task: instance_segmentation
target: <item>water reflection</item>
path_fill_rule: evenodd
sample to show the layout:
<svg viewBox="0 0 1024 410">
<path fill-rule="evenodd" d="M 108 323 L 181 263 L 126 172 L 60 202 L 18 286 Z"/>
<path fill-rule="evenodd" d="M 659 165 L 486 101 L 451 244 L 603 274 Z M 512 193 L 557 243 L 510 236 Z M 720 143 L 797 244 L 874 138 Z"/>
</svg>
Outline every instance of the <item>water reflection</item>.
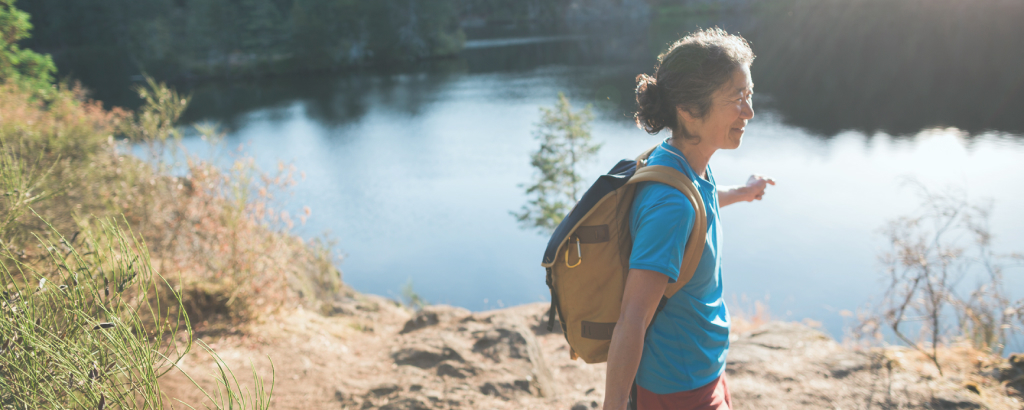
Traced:
<svg viewBox="0 0 1024 410">
<path fill-rule="evenodd" d="M 266 110 L 283 109 L 298 103 L 303 104 L 307 115 L 327 127 L 338 127 L 358 120 L 364 116 L 371 105 L 383 105 L 403 115 L 418 115 L 423 107 L 438 98 L 439 91 L 445 89 L 453 77 L 464 71 L 457 60 L 446 64 L 435 64 L 422 71 L 411 71 L 392 73 L 357 72 L 346 75 L 323 75 L 281 78 L 260 81 L 219 83 L 206 84 L 192 89 L 193 100 L 183 119 L 185 123 L 210 120 L 216 120 L 229 129 L 237 129 L 243 126 L 246 114 L 254 110 Z"/>
<path fill-rule="evenodd" d="M 927 127 L 952 126 L 974 135 L 990 130 L 1000 130 L 1020 134 L 1024 128 L 1024 77 L 1024 52 L 1019 43 L 1024 27 L 1018 23 L 1024 18 L 1024 3 L 989 1 L 976 2 L 911 0 L 907 1 L 797 1 L 770 11 L 749 28 L 759 58 L 755 64 L 758 89 L 771 95 L 773 108 L 782 113 L 784 121 L 828 137 L 846 129 L 857 130 L 869 135 L 880 132 L 896 135 L 911 135 Z"/>
<path fill-rule="evenodd" d="M 240 127 L 239 116 L 253 109 L 289 106 L 296 102 L 308 103 L 310 114 L 329 126 L 340 126 L 362 118 L 370 104 L 384 103 L 407 115 L 417 115 L 453 78 L 464 74 L 528 72 L 545 67 L 581 68 L 592 74 L 579 78 L 568 76 L 577 97 L 596 103 L 605 117 L 628 121 L 634 108 L 633 91 L 635 74 L 652 71 L 656 56 L 667 44 L 694 28 L 718 26 L 749 38 L 758 57 L 752 68 L 758 92 L 756 105 L 778 112 L 782 121 L 828 139 L 848 129 L 870 134 L 912 135 L 925 128 L 953 126 L 974 135 L 990 130 L 1024 134 L 1024 50 L 1017 43 L 1024 34 L 1024 3 L 992 0 L 967 3 L 951 0 L 849 1 L 827 0 L 788 0 L 752 8 L 744 12 L 694 12 L 690 9 L 662 7 L 651 21 L 640 19 L 602 24 L 600 28 L 549 28 L 539 31 L 517 31 L 514 38 L 476 40 L 458 57 L 401 66 L 362 69 L 340 73 L 174 85 L 195 95 L 185 120 L 218 119 L 230 128 Z M 57 56 L 64 75 L 80 78 L 106 103 L 131 107 L 139 104 L 129 91 L 132 65 L 113 56 L 84 52 Z M 488 35 L 478 29 L 474 35 Z"/>
<path fill-rule="evenodd" d="M 1015 43 L 1024 35 L 1024 2 L 993 2 L 986 7 L 969 7 L 960 2 L 907 0 L 890 2 L 864 1 L 843 2 L 795 0 L 773 8 L 765 7 L 752 14 L 718 13 L 701 14 L 664 12 L 644 30 L 615 27 L 603 31 L 556 37 L 544 34 L 509 40 L 492 47 L 472 47 L 453 59 L 428 62 L 390 72 L 366 70 L 348 74 L 266 80 L 252 83 L 213 84 L 194 88 L 196 97 L 188 117 L 228 118 L 251 109 L 297 100 L 310 102 L 314 116 L 328 124 L 341 125 L 363 116 L 371 95 L 399 111 L 414 115 L 455 77 L 464 74 L 527 72 L 544 67 L 586 68 L 587 76 L 567 76 L 577 97 L 596 103 L 606 117 L 629 121 L 636 104 L 633 99 L 634 77 L 641 72 L 651 72 L 657 52 L 693 27 L 719 26 L 750 38 L 758 55 L 753 68 L 758 95 L 756 105 L 778 112 L 782 121 L 828 139 L 848 129 L 867 134 L 912 135 L 923 129 L 952 126 L 974 135 L 991 130 L 1024 134 L 1024 50 Z"/>
</svg>

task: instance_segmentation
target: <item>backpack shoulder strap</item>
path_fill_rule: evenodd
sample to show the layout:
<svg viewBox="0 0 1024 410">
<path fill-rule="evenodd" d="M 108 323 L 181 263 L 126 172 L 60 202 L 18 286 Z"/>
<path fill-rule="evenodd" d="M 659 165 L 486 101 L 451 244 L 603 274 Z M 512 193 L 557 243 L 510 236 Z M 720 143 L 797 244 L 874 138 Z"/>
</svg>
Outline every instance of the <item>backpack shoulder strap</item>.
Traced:
<svg viewBox="0 0 1024 410">
<path fill-rule="evenodd" d="M 705 244 L 707 232 L 707 226 L 706 211 L 702 197 L 693 182 L 682 173 L 670 166 L 652 165 L 638 169 L 626 184 L 632 184 L 649 181 L 662 183 L 674 187 L 686 196 L 695 210 L 695 221 L 684 252 L 684 256 L 679 276 L 676 282 L 668 285 L 665 292 L 665 297 L 669 298 L 680 289 L 692 278 L 701 257 Z"/>
<path fill-rule="evenodd" d="M 654 150 L 658 148 L 660 144 L 657 144 L 641 153 L 636 159 L 637 169 L 638 170 L 647 165 L 647 160 Z"/>
</svg>

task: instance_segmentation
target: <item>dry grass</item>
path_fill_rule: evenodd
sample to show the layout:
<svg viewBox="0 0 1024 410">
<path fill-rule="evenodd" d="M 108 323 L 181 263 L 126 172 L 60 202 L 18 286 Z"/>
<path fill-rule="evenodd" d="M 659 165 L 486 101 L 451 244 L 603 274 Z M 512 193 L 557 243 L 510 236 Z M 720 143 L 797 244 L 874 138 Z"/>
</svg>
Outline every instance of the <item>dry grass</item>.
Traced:
<svg viewBox="0 0 1024 410">
<path fill-rule="evenodd" d="M 751 300 L 744 294 L 738 298 L 734 297 L 732 303 L 729 303 L 729 310 L 731 322 L 731 332 L 738 334 L 749 332 L 771 321 L 772 319 L 768 303 L 770 297 L 766 296 L 763 300 Z"/>
<path fill-rule="evenodd" d="M 25 203 L 18 203 L 17 199 L 25 200 L 35 197 L 50 198 L 33 209 L 62 232 L 73 231 L 76 225 L 72 216 L 74 212 L 110 214 L 103 203 L 95 200 L 98 188 L 115 185 L 113 179 L 122 173 L 118 168 L 108 169 L 113 159 L 109 156 L 112 132 L 127 115 L 123 110 L 104 110 L 100 103 L 85 100 L 83 89 L 61 87 L 48 98 L 35 97 L 34 93 L 11 84 L 0 85 L 0 145 L 16 161 L 24 179 L 22 190 L 12 198 L 9 194 L 0 205 L 5 217 L 3 242 L 10 245 L 32 243 L 31 234 L 47 234 L 46 226 L 37 218 L 26 215 Z M 17 249 L 18 253 L 31 250 Z"/>
<path fill-rule="evenodd" d="M 0 201 L 0 214 L 9 219 L 0 237 L 5 248 L 24 262 L 46 257 L 35 236 L 56 242 L 52 232 L 62 232 L 72 239 L 99 219 L 113 217 L 124 222 L 145 241 L 157 271 L 183 293 L 185 309 L 196 323 L 221 320 L 244 321 L 293 303 L 303 303 L 318 309 L 321 301 L 330 301 L 343 287 L 328 244 L 321 240 L 306 241 L 289 233 L 294 223 L 276 198 L 295 182 L 296 169 L 282 164 L 274 174 L 259 171 L 252 159 L 239 153 L 231 170 L 223 170 L 179 148 L 175 124 L 188 99 L 152 81 L 148 88 L 139 89 L 148 102 L 137 114 L 120 109 L 104 110 L 99 102 L 87 100 L 79 87 L 62 87 L 45 100 L 11 85 L 0 86 L 0 147 L 11 155 L 24 171 L 24 188 Z M 124 135 L 147 145 L 153 153 L 148 162 L 132 155 Z M 187 173 L 180 177 L 170 175 L 165 153 L 187 165 Z M 53 224 L 52 231 L 43 221 Z"/>
<path fill-rule="evenodd" d="M 156 379 L 177 367 L 176 363 L 193 346 L 191 319 L 248 319 L 302 299 L 303 292 L 326 299 L 340 289 L 340 277 L 323 243 L 308 244 L 287 232 L 292 226 L 286 214 L 273 211 L 269 188 L 288 188 L 289 174 L 266 176 L 244 159 L 226 174 L 205 162 L 187 156 L 190 173 L 183 177 L 168 176 L 166 162 L 147 162 L 130 155 L 127 143 L 116 139 L 118 132 L 141 132 L 150 150 L 167 150 L 178 130 L 173 126 L 187 101 L 162 85 L 151 82 L 146 105 L 139 114 L 103 109 L 99 103 L 87 100 L 80 88 L 58 86 L 52 92 L 37 93 L 10 85 L 0 85 L 0 299 L 0 407 L 7 408 L 162 408 L 166 403 Z M 219 369 L 218 386 L 204 393 L 216 408 L 266 408 L 270 401 L 261 377 L 253 373 L 256 389 L 243 393 L 233 374 L 210 349 Z"/>
<path fill-rule="evenodd" d="M 890 371 L 898 369 L 918 375 L 924 380 L 945 380 L 962 387 L 975 394 L 992 409 L 1016 409 L 1022 394 L 1006 381 L 1000 381 L 998 369 L 1008 363 L 1006 358 L 973 347 L 968 343 L 959 343 L 952 345 L 943 345 L 937 349 L 939 361 L 944 371 L 940 374 L 931 356 L 919 350 L 898 346 L 881 347 L 870 350 L 880 357 Z M 1012 400 L 1013 396 L 1019 397 L 1017 403 Z"/>
</svg>

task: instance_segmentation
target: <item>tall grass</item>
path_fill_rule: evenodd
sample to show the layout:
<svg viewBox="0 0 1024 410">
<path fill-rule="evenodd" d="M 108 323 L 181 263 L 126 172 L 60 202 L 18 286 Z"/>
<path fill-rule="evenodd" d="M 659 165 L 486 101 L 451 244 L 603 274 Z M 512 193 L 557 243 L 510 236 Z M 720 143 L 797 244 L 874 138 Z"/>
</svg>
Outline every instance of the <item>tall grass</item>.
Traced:
<svg viewBox="0 0 1024 410">
<path fill-rule="evenodd" d="M 104 192 L 124 181 L 116 164 L 120 163 L 110 150 L 114 128 L 126 117 L 123 110 L 104 110 L 98 102 L 88 101 L 82 88 L 57 85 L 55 91 L 39 97 L 35 92 L 12 83 L 0 84 L 0 146 L 7 155 L 4 165 L 5 173 L 18 173 L 7 176 L 18 182 L 0 203 L 0 211 L 4 216 L 3 240 L 6 246 L 35 245 L 33 234 L 48 236 L 51 230 L 41 221 L 47 220 L 62 232 L 74 232 L 76 224 L 72 215 L 75 211 L 83 214 L 116 215 L 101 199 Z M 23 206 L 36 203 L 45 198 L 49 199 L 43 204 L 34 206 L 44 219 L 25 214 Z"/>
<path fill-rule="evenodd" d="M 22 189 L 0 201 L 0 222 L 7 226 L 0 239 L 16 253 L 36 254 L 34 235 L 53 240 L 50 230 L 41 221 L 49 221 L 58 232 L 77 232 L 79 219 L 123 217 L 149 245 L 154 265 L 182 289 L 185 308 L 199 323 L 218 318 L 244 320 L 293 303 L 306 303 L 316 309 L 342 291 L 343 285 L 326 240 L 305 241 L 288 233 L 292 227 L 310 214 L 308 209 L 295 218 L 284 210 L 280 200 L 301 175 L 295 168 L 281 163 L 275 172 L 260 171 L 252 158 L 236 152 L 232 167 L 225 170 L 186 151 L 181 145 L 178 120 L 190 99 L 151 79 L 136 90 L 145 103 L 135 114 L 120 109 L 104 110 L 100 104 L 87 100 L 82 89 L 62 87 L 48 100 L 33 99 L 32 94 L 13 86 L 0 86 L 0 144 L 32 179 L 23 178 Z M 31 202 L 42 219 L 19 212 L 16 202 Z M 148 159 L 134 157 L 129 144 L 142 144 L 149 149 Z M 196 127 L 211 140 L 219 139 L 215 127 Z M 182 177 L 169 173 L 174 168 L 187 170 Z"/>
<path fill-rule="evenodd" d="M 157 409 L 166 406 L 157 379 L 173 369 L 177 363 L 192 347 L 192 328 L 182 306 L 181 296 L 154 270 L 145 243 L 135 234 L 113 219 L 104 219 L 94 223 L 80 222 L 78 233 L 68 239 L 48 225 L 52 240 L 36 234 L 38 254 L 14 253 L 13 247 L 4 246 L 0 253 L 0 383 L 0 406 L 6 409 L 75 408 Z M 258 389 L 251 394 L 243 394 L 237 383 L 228 385 L 230 370 L 221 368 L 222 386 L 214 396 L 233 398 L 217 408 L 235 408 L 239 398 L 243 408 L 269 408 L 269 393 L 264 390 L 262 379 L 253 373 Z M 36 177 L 19 169 L 8 151 L 0 151 L 3 168 L 0 189 L 7 197 Z M 13 201 L 22 210 L 39 217 L 25 201 Z"/>
<path fill-rule="evenodd" d="M 288 233 L 295 222 L 278 201 L 298 177 L 297 169 L 283 164 L 272 174 L 256 168 L 253 159 L 237 153 L 233 166 L 227 171 L 189 153 L 181 147 L 178 120 L 189 100 L 153 80 L 137 90 L 146 104 L 137 112 L 104 108 L 79 88 L 59 85 L 45 97 L 11 84 L 0 85 L 0 279 L 0 408 L 162 408 L 165 404 L 157 380 L 192 348 L 194 325 L 212 326 L 225 320 L 240 322 L 300 302 L 316 308 L 340 294 L 344 288 L 327 240 L 305 241 Z M 261 379 L 255 375 L 257 391 L 243 394 L 231 371 L 222 365 L 218 388 L 206 394 L 216 408 L 266 408 L 270 399 Z M 151 150 L 148 159 L 134 157 L 129 144 L 143 144 Z M 183 176 L 170 174 L 178 163 L 187 171 Z M 216 129 L 207 127 L 199 129 L 215 140 Z M 309 209 L 297 218 L 304 222 Z"/>
</svg>

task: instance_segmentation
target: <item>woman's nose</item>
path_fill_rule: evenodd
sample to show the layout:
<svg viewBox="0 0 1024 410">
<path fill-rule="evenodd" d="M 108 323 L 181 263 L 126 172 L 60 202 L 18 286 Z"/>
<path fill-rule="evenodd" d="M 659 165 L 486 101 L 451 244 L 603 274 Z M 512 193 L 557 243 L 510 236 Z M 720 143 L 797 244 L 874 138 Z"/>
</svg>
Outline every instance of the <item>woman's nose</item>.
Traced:
<svg viewBox="0 0 1024 410">
<path fill-rule="evenodd" d="M 752 108 L 752 102 L 749 98 L 744 100 L 743 105 L 741 111 L 741 118 L 748 120 L 754 118 L 754 112 Z"/>
</svg>

